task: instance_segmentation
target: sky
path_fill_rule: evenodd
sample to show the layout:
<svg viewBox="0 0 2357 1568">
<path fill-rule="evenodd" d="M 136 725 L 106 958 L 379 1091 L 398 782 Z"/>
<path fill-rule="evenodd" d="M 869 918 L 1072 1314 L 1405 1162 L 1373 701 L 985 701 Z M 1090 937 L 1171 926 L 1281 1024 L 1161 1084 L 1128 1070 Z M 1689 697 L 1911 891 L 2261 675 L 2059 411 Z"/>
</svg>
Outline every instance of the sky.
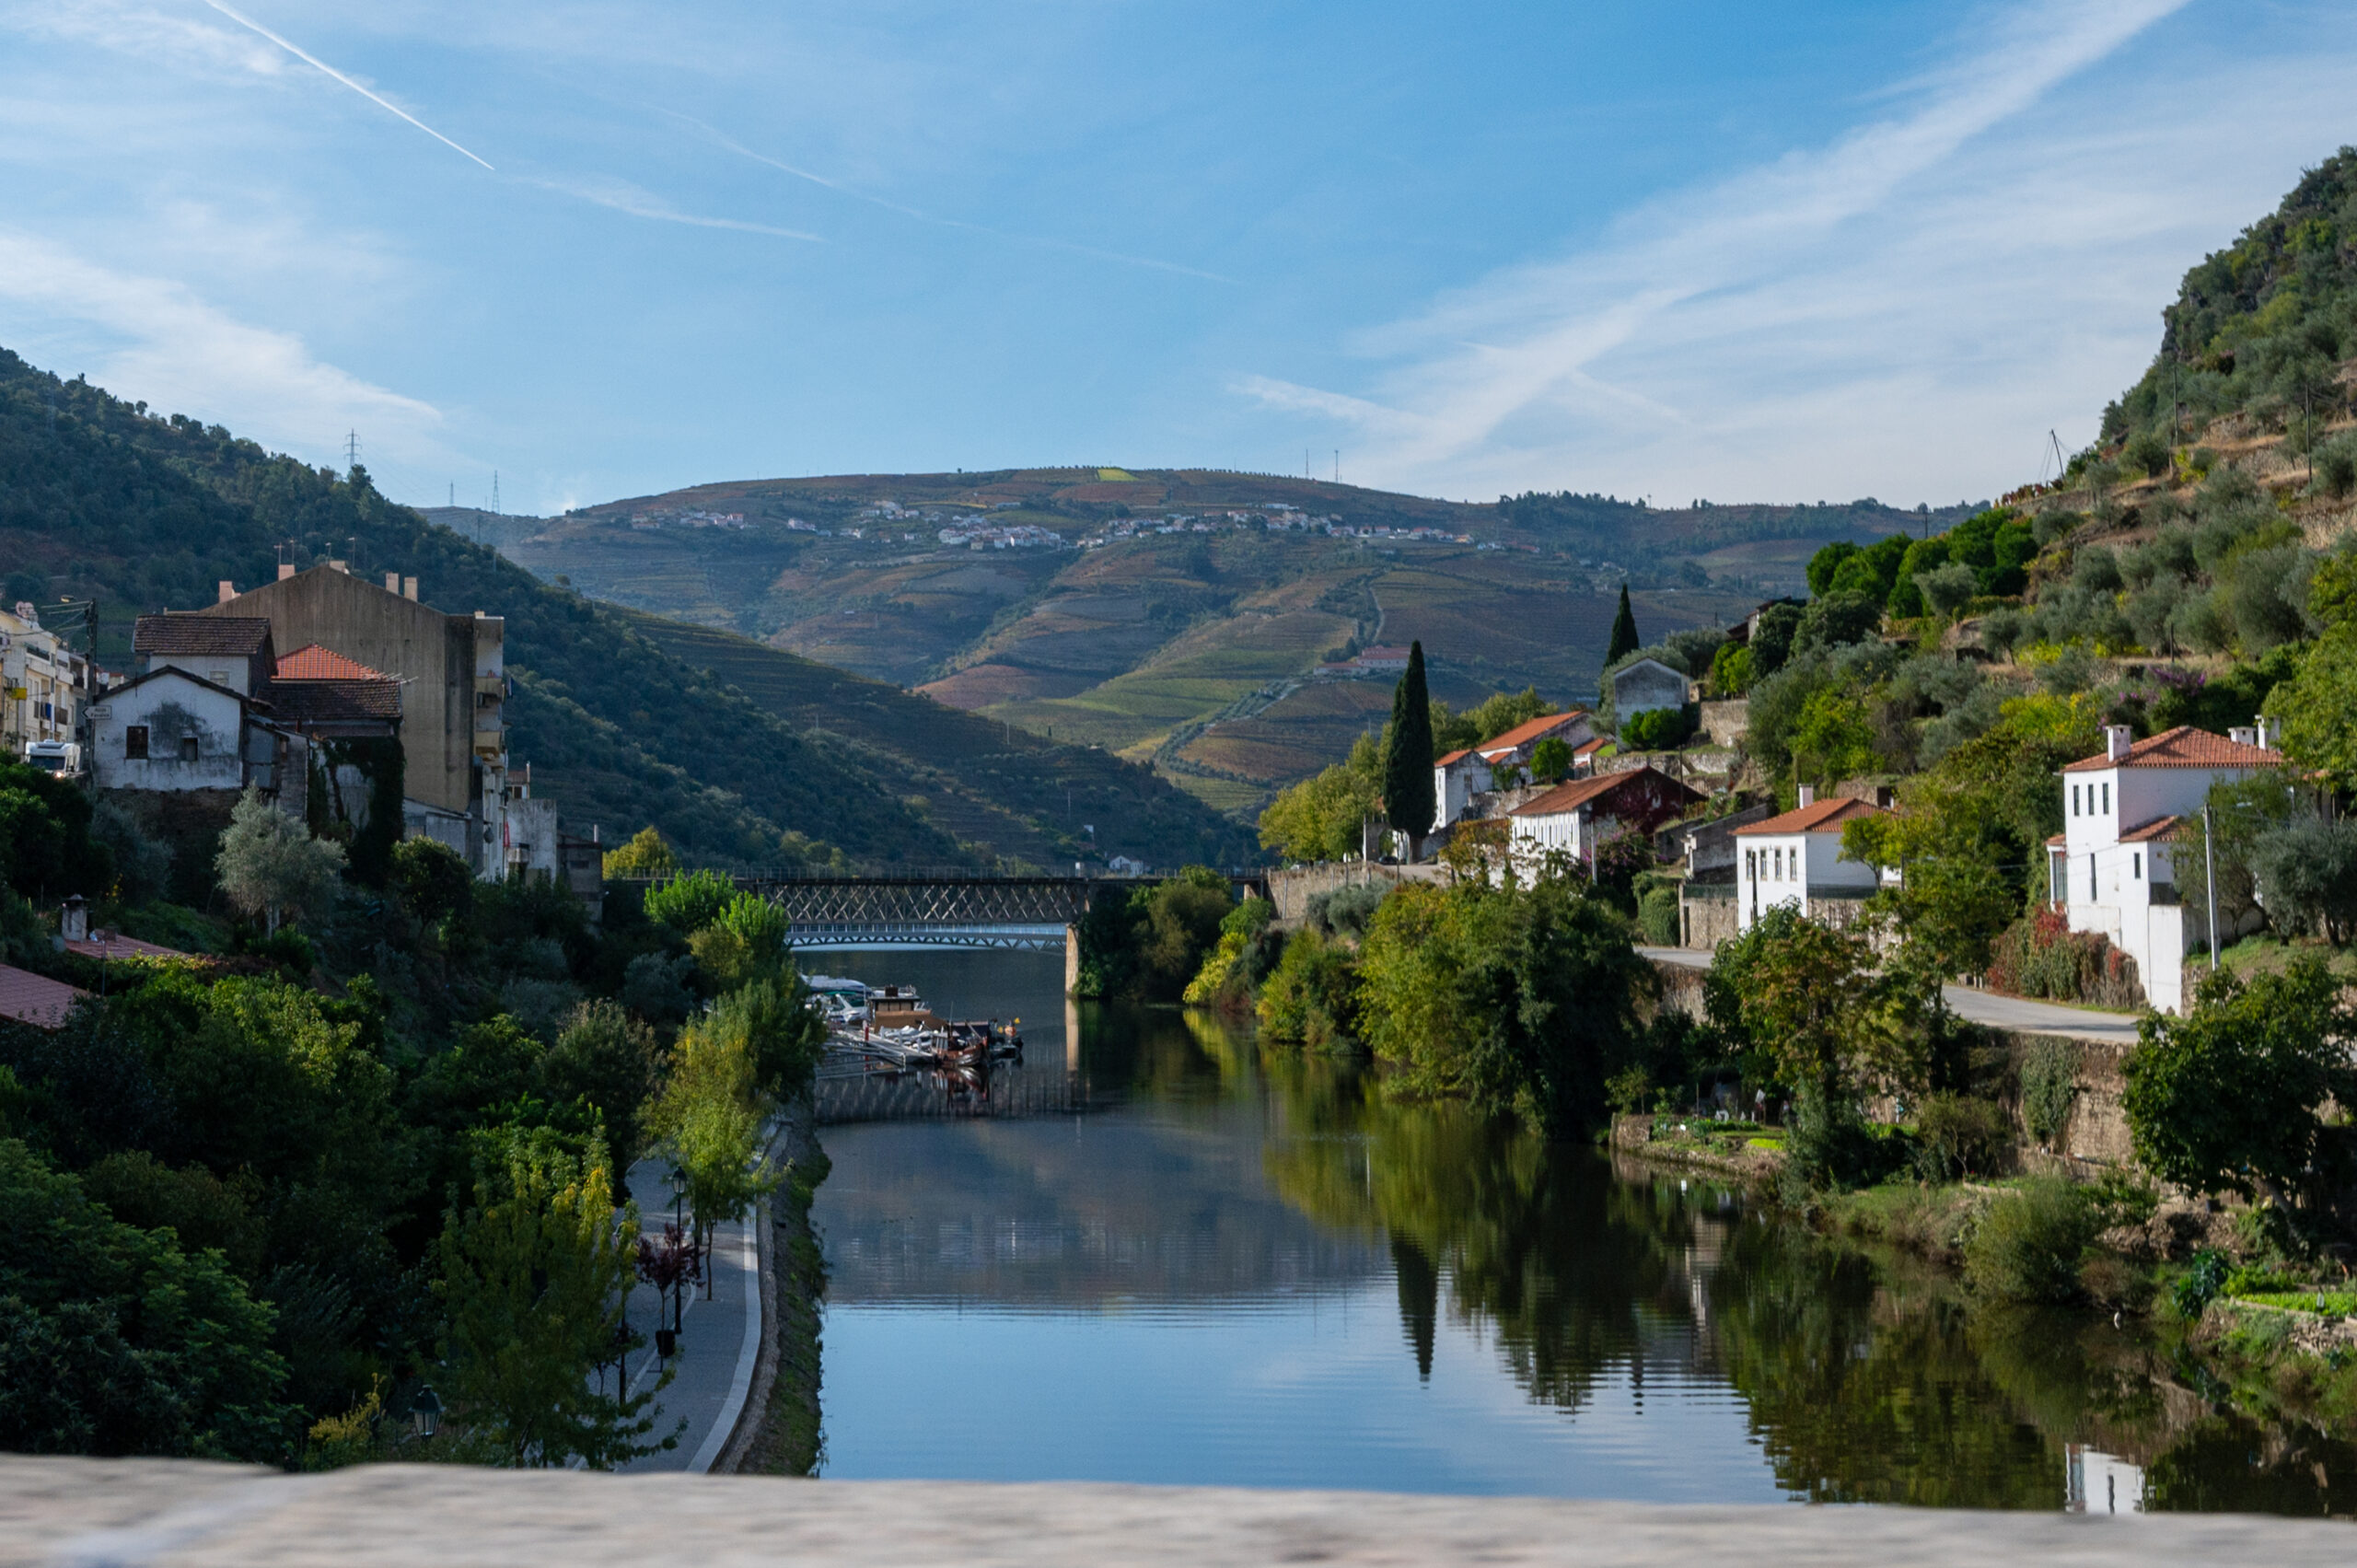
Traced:
<svg viewBox="0 0 2357 1568">
<path fill-rule="evenodd" d="M 2247 0 L 2052 0 L 2033 4 L 1591 0 L 1439 6 L 1384 0 L 862 0 L 857 4 L 215 0 L 0 0 L 0 343 L 40 366 L 340 467 L 351 437 L 382 489 L 408 503 L 483 505 L 540 513 L 725 479 L 1086 463 L 1302 472 L 1457 499 L 1557 489 L 1687 501 L 1977 500 L 2036 477 L 2051 432 L 2074 450 L 2151 357 L 2177 281 L 2357 131 L 2357 6 Z"/>
</svg>

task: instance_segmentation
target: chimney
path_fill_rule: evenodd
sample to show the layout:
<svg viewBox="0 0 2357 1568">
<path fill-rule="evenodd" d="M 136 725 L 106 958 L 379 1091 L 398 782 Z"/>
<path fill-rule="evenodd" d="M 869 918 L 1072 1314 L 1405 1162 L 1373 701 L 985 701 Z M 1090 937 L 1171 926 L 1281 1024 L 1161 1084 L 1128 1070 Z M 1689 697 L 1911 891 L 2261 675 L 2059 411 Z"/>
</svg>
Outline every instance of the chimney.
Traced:
<svg viewBox="0 0 2357 1568">
<path fill-rule="evenodd" d="M 283 563 L 278 565 L 277 572 L 277 580 L 283 581 L 294 577 L 296 574 L 296 568 L 292 563 Z"/>
<path fill-rule="evenodd" d="M 2280 746 L 2282 724 L 2281 718 L 2261 714 L 2256 718 L 2257 745 L 2272 749 Z"/>
<path fill-rule="evenodd" d="M 1803 784 L 1798 786 L 1798 807 L 1806 807 L 1815 804 L 1816 792 L 1814 784 Z"/>
<path fill-rule="evenodd" d="M 2252 726 L 2232 726 L 2229 731 L 2228 739 L 2237 745 L 2255 747 L 2259 744 L 2259 731 Z"/>
<path fill-rule="evenodd" d="M 414 575 L 407 575 L 402 580 L 401 596 L 410 601 L 416 601 L 419 596 L 418 580 Z"/>
<path fill-rule="evenodd" d="M 384 587 L 389 594 L 398 595 L 401 591 L 401 581 L 399 573 L 389 572 L 384 575 Z"/>
<path fill-rule="evenodd" d="M 232 580 L 219 580 L 217 587 L 217 603 L 227 604 L 238 596 Z"/>
<path fill-rule="evenodd" d="M 70 942 L 87 940 L 88 936 L 88 921 L 87 901 L 80 894 L 68 897 L 64 902 L 61 920 L 61 930 L 64 939 Z"/>
<path fill-rule="evenodd" d="M 2107 760 L 2117 762 L 2126 756 L 2132 743 L 2132 731 L 2130 726 L 2116 725 L 2104 726 Z"/>
<path fill-rule="evenodd" d="M 349 563 L 343 560 L 331 559 L 328 563 L 329 569 L 335 572 L 349 575 Z"/>
</svg>

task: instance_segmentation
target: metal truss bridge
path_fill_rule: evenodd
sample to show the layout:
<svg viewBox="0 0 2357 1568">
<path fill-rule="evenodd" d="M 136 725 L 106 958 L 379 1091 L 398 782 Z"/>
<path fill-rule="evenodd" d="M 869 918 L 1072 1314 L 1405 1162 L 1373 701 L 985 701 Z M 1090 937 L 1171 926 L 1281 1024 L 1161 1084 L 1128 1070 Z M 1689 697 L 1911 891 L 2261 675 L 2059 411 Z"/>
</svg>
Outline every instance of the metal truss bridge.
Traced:
<svg viewBox="0 0 2357 1568">
<path fill-rule="evenodd" d="M 738 885 L 776 903 L 790 919 L 789 942 L 795 947 L 827 948 L 902 948 L 945 947 L 1009 950 L 1061 950 L 1068 932 L 1097 901 L 1167 879 L 1155 877 L 996 876 L 962 872 L 868 877 L 821 877 L 755 871 L 738 875 Z M 1248 870 L 1227 873 L 1240 886 L 1260 888 L 1265 873 Z"/>
</svg>

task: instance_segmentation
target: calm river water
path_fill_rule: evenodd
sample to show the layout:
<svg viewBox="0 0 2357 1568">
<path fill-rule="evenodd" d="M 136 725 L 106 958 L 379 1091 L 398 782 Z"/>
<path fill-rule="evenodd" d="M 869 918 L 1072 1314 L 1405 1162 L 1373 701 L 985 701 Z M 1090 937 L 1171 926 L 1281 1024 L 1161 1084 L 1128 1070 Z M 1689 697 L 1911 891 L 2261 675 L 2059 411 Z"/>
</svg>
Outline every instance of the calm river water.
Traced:
<svg viewBox="0 0 2357 1568">
<path fill-rule="evenodd" d="M 1350 1065 L 1257 1049 L 1246 1031 L 1194 1013 L 1066 1007 L 1058 954 L 808 954 L 805 968 L 915 984 L 945 1013 L 1023 1018 L 1027 1063 L 992 1083 L 1002 1102 L 1060 1093 L 1074 1074 L 1088 1109 L 1025 1118 L 865 1121 L 820 1128 L 833 1167 L 816 1205 L 830 1276 L 823 1356 L 824 1473 L 833 1477 L 1100 1481 L 1535 1494 L 1686 1502 L 1794 1499 L 2036 1508 L 2221 1508 L 2310 1514 L 2357 1509 L 2357 1448 L 2343 1438 L 2217 1413 L 2136 1334 L 2088 1315 L 1969 1312 L 1952 1279 L 1920 1263 L 1840 1248 L 1747 1202 L 1739 1191 L 1539 1140 L 1453 1109 L 1390 1106 Z"/>
</svg>

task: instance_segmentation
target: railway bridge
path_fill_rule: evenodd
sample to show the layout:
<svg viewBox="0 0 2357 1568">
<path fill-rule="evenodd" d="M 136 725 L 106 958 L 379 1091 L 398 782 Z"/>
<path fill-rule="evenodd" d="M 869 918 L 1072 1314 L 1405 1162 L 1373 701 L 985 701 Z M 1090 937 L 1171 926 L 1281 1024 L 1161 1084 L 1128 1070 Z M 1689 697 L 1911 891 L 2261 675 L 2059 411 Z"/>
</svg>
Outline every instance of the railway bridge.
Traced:
<svg viewBox="0 0 2357 1568">
<path fill-rule="evenodd" d="M 922 870 L 874 876 L 814 876 L 784 868 L 755 867 L 735 873 L 737 885 L 778 905 L 789 919 L 789 943 L 797 947 L 877 949 L 946 947 L 1042 951 L 1064 948 L 1069 972 L 1076 967 L 1078 922 L 1101 902 L 1168 879 L 1164 876 L 999 875 L 961 870 Z M 1225 871 L 1237 892 L 1266 895 L 1266 872 L 1258 867 Z"/>
</svg>

